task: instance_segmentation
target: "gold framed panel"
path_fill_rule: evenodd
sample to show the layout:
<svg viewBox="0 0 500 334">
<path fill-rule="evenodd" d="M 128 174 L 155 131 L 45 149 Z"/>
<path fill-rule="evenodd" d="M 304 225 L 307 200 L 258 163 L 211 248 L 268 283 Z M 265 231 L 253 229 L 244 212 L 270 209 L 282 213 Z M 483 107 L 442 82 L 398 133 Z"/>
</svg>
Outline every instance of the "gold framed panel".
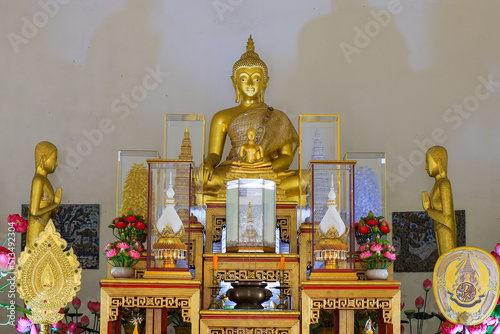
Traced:
<svg viewBox="0 0 500 334">
<path fill-rule="evenodd" d="M 147 216 L 147 172 L 148 170 L 147 159 L 158 159 L 160 156 L 158 151 L 154 150 L 118 150 L 117 171 L 116 208 L 116 216 L 122 216 L 122 209 L 126 210 L 130 207 L 134 208 L 135 213 L 143 216 Z M 136 203 L 136 207 L 129 204 Z"/>
<path fill-rule="evenodd" d="M 202 114 L 164 114 L 164 133 L 163 158 L 168 159 L 179 159 L 179 155 L 181 151 L 181 147 L 186 126 L 190 134 L 191 146 L 194 164 L 196 166 L 200 166 L 204 160 L 205 144 L 205 116 Z"/>
<path fill-rule="evenodd" d="M 358 181 L 360 181 L 360 172 L 362 171 L 364 178 L 375 178 L 379 187 L 379 191 L 381 206 L 379 212 L 374 214 L 383 216 L 387 218 L 387 209 L 386 205 L 387 201 L 387 191 L 386 186 L 387 182 L 386 163 L 386 152 L 346 152 L 344 156 L 344 160 L 352 160 L 357 161 L 355 168 L 355 188 Z M 371 209 L 373 212 L 373 208 L 368 210 L 368 208 L 363 209 L 359 200 L 355 200 L 355 209 L 356 207 L 355 222 L 359 221 L 361 215 L 366 215 Z M 359 199 L 363 190 L 363 186 L 354 190 Z"/>
<path fill-rule="evenodd" d="M 340 156 L 339 115 L 299 115 L 299 172 L 300 180 L 307 179 L 309 160 L 340 160 Z M 304 213 L 308 212 L 307 203 L 300 202 L 300 208 L 299 212 L 300 223 L 304 223 Z M 304 196 L 304 191 L 300 186 L 299 190 L 300 198 Z M 321 152 L 322 157 L 314 156 L 314 152 Z M 318 143 L 318 138 L 321 142 L 321 144 Z M 314 148 L 319 145 L 321 149 L 318 147 Z"/>
</svg>

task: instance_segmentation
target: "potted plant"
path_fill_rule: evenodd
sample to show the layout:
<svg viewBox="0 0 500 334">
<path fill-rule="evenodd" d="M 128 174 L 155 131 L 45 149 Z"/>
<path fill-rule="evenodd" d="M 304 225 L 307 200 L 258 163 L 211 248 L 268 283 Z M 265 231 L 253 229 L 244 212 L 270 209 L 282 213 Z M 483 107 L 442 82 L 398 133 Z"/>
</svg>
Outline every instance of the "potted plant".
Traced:
<svg viewBox="0 0 500 334">
<path fill-rule="evenodd" d="M 395 249 L 387 239 L 387 235 L 390 231 L 389 224 L 385 221 L 383 216 L 376 216 L 370 211 L 366 217 L 362 217 L 359 222 L 355 223 L 355 234 L 356 240 L 359 245 L 359 259 L 362 266 L 367 269 L 366 275 L 368 279 L 387 279 L 387 268 L 392 265 L 398 255 Z"/>
<path fill-rule="evenodd" d="M 142 216 L 134 215 L 133 209 L 129 209 L 126 215 L 115 218 L 112 223 L 108 227 L 113 229 L 113 234 L 116 238 L 114 242 L 108 243 L 104 249 L 104 254 L 109 262 L 113 267 L 111 271 L 112 276 L 116 278 L 131 278 L 134 274 L 134 270 L 132 267 L 139 261 L 143 247 L 143 242 L 145 239 L 147 222 Z"/>
<path fill-rule="evenodd" d="M 190 334 L 191 332 L 191 324 L 183 320 L 182 313 L 180 308 L 176 309 L 169 309 L 168 311 L 167 322 L 169 326 L 171 323 L 174 325 L 174 329 L 176 334 Z"/>
<path fill-rule="evenodd" d="M 139 215 L 135 215 L 132 208 L 129 208 L 127 214 L 119 217 L 116 217 L 113 221 L 108 227 L 113 229 L 113 235 L 118 239 L 122 241 L 129 241 L 133 240 L 139 242 L 142 248 L 144 247 L 143 244 L 146 239 L 147 233 L 147 221 L 144 217 Z"/>
</svg>

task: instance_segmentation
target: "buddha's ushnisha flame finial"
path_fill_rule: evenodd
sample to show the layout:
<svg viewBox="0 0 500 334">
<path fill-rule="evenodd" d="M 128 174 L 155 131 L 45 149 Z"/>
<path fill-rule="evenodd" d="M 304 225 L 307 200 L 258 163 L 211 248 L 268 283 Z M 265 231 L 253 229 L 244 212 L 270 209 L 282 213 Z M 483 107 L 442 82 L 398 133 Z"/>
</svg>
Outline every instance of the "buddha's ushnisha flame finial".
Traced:
<svg viewBox="0 0 500 334">
<path fill-rule="evenodd" d="M 251 34 L 250 36 L 247 43 L 247 52 L 254 52 L 255 49 L 253 40 Z"/>
<path fill-rule="evenodd" d="M 251 34 L 246 45 L 246 52 L 242 54 L 240 59 L 234 64 L 232 73 L 233 77 L 238 69 L 242 67 L 247 67 L 251 68 L 254 67 L 258 67 L 262 68 L 265 79 L 267 79 L 268 73 L 266 64 L 260 59 L 259 55 L 255 52 L 255 48 L 253 40 Z"/>
</svg>

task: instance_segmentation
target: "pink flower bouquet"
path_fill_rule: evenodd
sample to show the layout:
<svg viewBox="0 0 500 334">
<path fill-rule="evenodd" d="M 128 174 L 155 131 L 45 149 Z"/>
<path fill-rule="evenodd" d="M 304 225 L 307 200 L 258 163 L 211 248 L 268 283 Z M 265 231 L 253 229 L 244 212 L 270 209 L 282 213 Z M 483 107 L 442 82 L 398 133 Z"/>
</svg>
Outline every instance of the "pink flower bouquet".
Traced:
<svg viewBox="0 0 500 334">
<path fill-rule="evenodd" d="M 113 243 L 109 243 L 105 246 L 103 255 L 105 255 L 109 263 L 115 267 L 130 267 L 136 264 L 139 260 L 143 249 L 140 243 L 134 240 L 129 242 L 117 240 L 116 239 Z"/>
</svg>

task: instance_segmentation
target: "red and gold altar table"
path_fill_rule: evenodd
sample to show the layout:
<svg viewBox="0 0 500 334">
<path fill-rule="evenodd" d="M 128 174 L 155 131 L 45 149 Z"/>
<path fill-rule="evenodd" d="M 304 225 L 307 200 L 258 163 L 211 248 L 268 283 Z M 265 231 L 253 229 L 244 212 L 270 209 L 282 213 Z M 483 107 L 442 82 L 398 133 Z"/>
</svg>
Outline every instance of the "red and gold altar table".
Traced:
<svg viewBox="0 0 500 334">
<path fill-rule="evenodd" d="M 304 281 L 301 286 L 302 306 L 302 333 L 308 333 L 310 325 L 318 322 L 320 314 L 320 310 L 335 310 L 336 326 L 335 333 L 346 334 L 354 334 L 354 310 L 375 309 L 379 310 L 379 334 L 400 334 L 400 282 L 394 281 Z"/>
<path fill-rule="evenodd" d="M 121 333 L 120 318 L 119 320 L 120 307 L 129 307 L 146 308 L 146 323 L 145 334 L 161 334 L 166 333 L 167 321 L 166 316 L 169 309 L 175 309 L 180 308 L 184 321 L 192 323 L 192 333 L 199 333 L 200 289 L 200 281 L 188 280 L 137 279 L 104 279 L 100 281 L 101 289 L 101 320 L 100 331 L 102 334 Z M 113 322 L 115 325 L 113 330 Z"/>
<path fill-rule="evenodd" d="M 218 334 L 241 333 L 260 333 L 265 334 L 269 333 L 292 334 L 300 334 L 300 312 L 291 310 L 222 310 L 202 310 L 200 313 L 201 318 L 200 323 L 200 334 Z"/>
</svg>

